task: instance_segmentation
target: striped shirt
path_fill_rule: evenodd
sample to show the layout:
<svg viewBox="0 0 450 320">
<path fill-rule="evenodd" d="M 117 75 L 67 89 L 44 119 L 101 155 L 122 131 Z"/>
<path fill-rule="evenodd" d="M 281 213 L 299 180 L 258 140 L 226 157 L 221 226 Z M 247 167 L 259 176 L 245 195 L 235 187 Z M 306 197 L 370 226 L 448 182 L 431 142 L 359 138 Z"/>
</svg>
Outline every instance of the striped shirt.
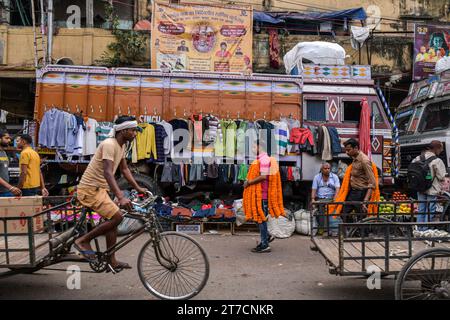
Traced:
<svg viewBox="0 0 450 320">
<path fill-rule="evenodd" d="M 287 123 L 285 122 L 272 121 L 271 123 L 275 126 L 275 138 L 278 144 L 277 145 L 277 153 L 282 156 L 286 154 L 287 146 L 288 146 L 289 134 L 289 129 Z"/>
<path fill-rule="evenodd" d="M 155 129 L 155 138 L 157 154 L 157 159 L 153 159 L 153 156 L 151 159 L 152 161 L 157 162 L 164 162 L 165 158 L 164 143 L 164 141 L 167 136 L 167 134 L 163 126 L 159 124 L 155 124 L 154 123 L 150 124 L 153 125 Z"/>
<path fill-rule="evenodd" d="M 109 138 L 109 134 L 111 129 L 112 129 L 114 124 L 110 122 L 99 122 L 97 128 L 96 127 L 97 139 L 97 146 L 102 142 L 108 138 Z"/>
</svg>

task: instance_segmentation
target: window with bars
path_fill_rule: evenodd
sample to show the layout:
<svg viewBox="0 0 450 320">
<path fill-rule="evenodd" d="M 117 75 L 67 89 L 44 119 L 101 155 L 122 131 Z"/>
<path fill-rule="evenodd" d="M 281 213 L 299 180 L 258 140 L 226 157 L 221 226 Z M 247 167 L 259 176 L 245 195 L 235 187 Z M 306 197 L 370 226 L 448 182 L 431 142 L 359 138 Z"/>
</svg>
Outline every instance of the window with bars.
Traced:
<svg viewBox="0 0 450 320">
<path fill-rule="evenodd" d="M 326 101 L 324 100 L 306 100 L 306 120 L 311 121 L 326 121 Z"/>
</svg>

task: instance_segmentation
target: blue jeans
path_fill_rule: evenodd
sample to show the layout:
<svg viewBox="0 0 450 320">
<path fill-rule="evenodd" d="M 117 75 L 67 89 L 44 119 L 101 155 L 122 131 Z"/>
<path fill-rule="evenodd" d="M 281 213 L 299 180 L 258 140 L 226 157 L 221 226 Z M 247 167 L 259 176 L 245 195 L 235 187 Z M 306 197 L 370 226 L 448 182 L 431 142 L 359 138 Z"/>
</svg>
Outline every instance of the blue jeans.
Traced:
<svg viewBox="0 0 450 320">
<path fill-rule="evenodd" d="M 9 192 L 6 192 L 0 193 L 0 198 L 3 197 L 14 197 L 14 193 L 13 195 L 12 193 L 8 191 Z"/>
<path fill-rule="evenodd" d="M 260 224 L 259 225 L 260 232 L 261 238 L 261 248 L 265 248 L 268 247 L 269 232 L 268 231 L 267 222 L 265 221 Z M 262 205 L 263 211 L 266 217 L 269 215 L 268 200 L 262 200 Z"/>
<path fill-rule="evenodd" d="M 22 196 L 34 196 L 38 195 L 41 190 L 40 188 L 31 188 L 29 189 L 22 189 Z"/>
<path fill-rule="evenodd" d="M 419 203 L 418 207 L 418 211 L 417 222 L 420 223 L 428 222 L 432 222 L 434 217 L 434 213 L 436 212 L 436 202 L 431 202 L 427 203 L 423 202 L 425 203 Z M 438 196 L 434 196 L 421 193 L 417 193 L 418 201 L 436 201 Z M 420 232 L 421 231 L 427 230 L 429 226 L 423 226 L 419 227 Z"/>
</svg>

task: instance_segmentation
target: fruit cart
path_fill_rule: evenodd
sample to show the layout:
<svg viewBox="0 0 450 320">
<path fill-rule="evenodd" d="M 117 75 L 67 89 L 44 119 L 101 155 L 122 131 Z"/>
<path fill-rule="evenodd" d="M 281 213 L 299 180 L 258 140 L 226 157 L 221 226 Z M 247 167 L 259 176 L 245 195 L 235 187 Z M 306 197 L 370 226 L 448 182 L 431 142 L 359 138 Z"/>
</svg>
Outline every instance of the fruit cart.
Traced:
<svg viewBox="0 0 450 320">
<path fill-rule="evenodd" d="M 330 273 L 342 276 L 362 276 L 369 277 L 375 272 L 379 273 L 380 277 L 395 276 L 395 297 L 402 300 L 415 299 L 450 299 L 450 232 L 450 221 L 427 222 L 419 223 L 415 221 L 416 213 L 403 214 L 397 213 L 395 209 L 393 213 L 388 215 L 397 218 L 405 218 L 401 221 L 385 217 L 379 212 L 372 216 L 363 218 L 366 214 L 359 212 L 346 215 L 344 223 L 338 215 L 325 214 L 324 225 L 318 225 L 311 220 L 313 227 L 311 239 L 313 244 L 312 250 L 317 251 L 324 257 L 329 267 Z M 412 208 L 417 205 L 418 201 L 411 201 L 407 204 Z M 327 205 L 344 205 L 350 203 L 331 203 Z M 317 232 L 313 229 L 324 229 L 326 232 Z M 426 231 L 416 232 L 425 227 Z M 363 203 L 360 202 L 351 204 L 359 205 Z M 366 204 L 380 204 L 371 202 Z M 431 216 L 430 211 L 425 214 Z M 317 218 L 318 213 L 313 219 Z"/>
</svg>

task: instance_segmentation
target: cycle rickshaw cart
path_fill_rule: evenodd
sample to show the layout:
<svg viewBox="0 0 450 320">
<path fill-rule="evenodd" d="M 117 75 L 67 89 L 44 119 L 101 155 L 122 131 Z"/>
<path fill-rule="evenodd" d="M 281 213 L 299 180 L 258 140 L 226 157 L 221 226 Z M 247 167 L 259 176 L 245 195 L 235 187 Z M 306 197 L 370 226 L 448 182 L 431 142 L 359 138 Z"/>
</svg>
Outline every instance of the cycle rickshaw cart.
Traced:
<svg viewBox="0 0 450 320">
<path fill-rule="evenodd" d="M 341 222 L 341 215 L 331 215 L 337 211 L 331 211 L 339 205 L 351 204 L 357 206 L 362 204 L 379 206 L 380 202 L 335 202 L 322 204 L 322 209 L 311 216 L 312 233 L 311 238 L 313 245 L 311 249 L 320 253 L 325 259 L 331 274 L 342 276 L 360 276 L 367 277 L 378 271 L 381 277 L 394 276 L 395 280 L 395 298 L 399 300 L 419 299 L 417 300 L 450 299 L 450 223 L 447 210 L 449 203 L 447 198 L 436 200 L 435 204 L 440 205 L 444 212 L 434 214 L 434 219 L 440 221 L 424 222 L 420 223 L 416 221 L 418 214 L 414 212 L 414 206 L 425 201 L 401 201 L 401 203 L 409 205 L 412 213 L 397 212 L 398 202 L 389 201 L 384 203 L 395 205 L 394 211 L 387 214 L 378 212 L 370 214 L 354 213 L 348 214 L 345 222 Z M 433 215 L 428 211 L 424 214 L 433 220 Z M 322 225 L 316 224 L 320 216 L 323 220 Z M 426 202 L 425 207 L 429 208 L 430 202 Z"/>
<path fill-rule="evenodd" d="M 98 239 L 94 240 L 94 251 L 96 251 L 96 259 L 89 261 L 78 255 L 72 250 L 75 239 L 101 222 L 89 209 L 79 206 L 73 198 L 51 197 L 43 198 L 37 197 L 27 205 L 20 205 L 26 198 L 8 198 L 20 207 L 21 213 L 6 214 L 10 208 L 0 207 L 0 279 L 6 277 L 19 274 L 32 273 L 44 268 L 64 262 L 88 263 L 94 272 L 118 272 L 109 263 L 109 257 L 139 236 L 147 235 L 149 239 L 145 242 L 138 256 L 137 269 L 140 279 L 147 290 L 157 298 L 175 300 L 192 298 L 204 288 L 209 276 L 209 261 L 204 249 L 192 238 L 179 232 L 163 231 L 153 206 L 157 198 L 150 193 L 145 197 L 132 193 L 131 198 L 134 209 L 132 212 L 123 212 L 125 217 L 136 220 L 137 226 L 131 233 L 119 239 L 115 246 L 103 251 Z"/>
</svg>

